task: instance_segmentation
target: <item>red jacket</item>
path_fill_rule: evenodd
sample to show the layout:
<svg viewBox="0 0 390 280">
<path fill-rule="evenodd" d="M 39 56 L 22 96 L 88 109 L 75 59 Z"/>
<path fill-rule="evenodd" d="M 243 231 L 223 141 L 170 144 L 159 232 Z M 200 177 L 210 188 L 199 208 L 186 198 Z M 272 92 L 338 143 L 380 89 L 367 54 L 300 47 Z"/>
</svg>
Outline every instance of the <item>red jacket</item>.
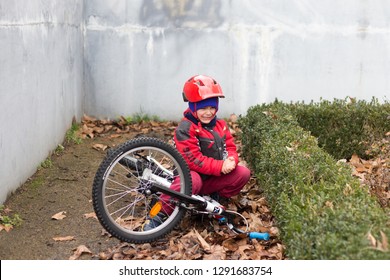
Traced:
<svg viewBox="0 0 390 280">
<path fill-rule="evenodd" d="M 177 149 L 182 155 L 186 161 L 190 169 L 204 175 L 220 176 L 224 159 L 233 156 L 237 165 L 238 161 L 238 156 L 233 138 L 225 121 L 215 117 L 209 125 L 201 124 L 188 110 L 184 112 L 184 117 L 179 124 L 175 131 L 174 138 L 175 144 Z M 201 176 L 204 178 L 208 176 Z"/>
</svg>

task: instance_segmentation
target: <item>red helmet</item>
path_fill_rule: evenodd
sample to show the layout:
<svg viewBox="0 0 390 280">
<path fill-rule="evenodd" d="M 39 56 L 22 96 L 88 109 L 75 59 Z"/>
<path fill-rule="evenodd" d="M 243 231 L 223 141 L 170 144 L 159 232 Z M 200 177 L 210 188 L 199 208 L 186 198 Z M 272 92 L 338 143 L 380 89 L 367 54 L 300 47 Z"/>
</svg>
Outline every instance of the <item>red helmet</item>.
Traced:
<svg viewBox="0 0 390 280">
<path fill-rule="evenodd" d="M 196 102 L 210 98 L 215 97 L 219 97 L 223 98 L 224 96 L 221 88 L 219 84 L 212 78 L 207 76 L 201 75 L 197 75 L 192 77 L 184 84 L 183 93 L 183 100 L 186 102 Z"/>
</svg>

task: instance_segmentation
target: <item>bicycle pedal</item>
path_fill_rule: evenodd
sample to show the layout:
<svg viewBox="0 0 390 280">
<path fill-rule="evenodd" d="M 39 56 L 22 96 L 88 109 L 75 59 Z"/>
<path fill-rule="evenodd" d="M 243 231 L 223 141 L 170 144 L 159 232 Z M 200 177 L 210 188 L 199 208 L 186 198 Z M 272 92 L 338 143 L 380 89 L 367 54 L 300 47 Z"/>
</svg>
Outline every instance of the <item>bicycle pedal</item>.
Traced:
<svg viewBox="0 0 390 280">
<path fill-rule="evenodd" d="M 157 201 L 150 210 L 149 212 L 149 216 L 152 218 L 154 218 L 157 214 L 158 216 L 158 214 L 162 208 L 162 203 L 161 201 Z"/>
</svg>

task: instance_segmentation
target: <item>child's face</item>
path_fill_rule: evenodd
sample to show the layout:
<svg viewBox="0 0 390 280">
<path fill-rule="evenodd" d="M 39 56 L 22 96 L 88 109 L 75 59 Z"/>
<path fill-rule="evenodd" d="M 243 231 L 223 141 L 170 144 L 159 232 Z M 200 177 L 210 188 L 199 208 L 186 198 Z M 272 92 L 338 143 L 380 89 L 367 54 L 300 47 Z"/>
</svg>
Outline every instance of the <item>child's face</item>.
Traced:
<svg viewBox="0 0 390 280">
<path fill-rule="evenodd" d="M 207 124 L 211 122 L 211 121 L 214 117 L 216 113 L 216 108 L 214 107 L 209 106 L 201 109 L 199 109 L 197 111 L 197 115 L 199 119 L 202 123 Z"/>
</svg>

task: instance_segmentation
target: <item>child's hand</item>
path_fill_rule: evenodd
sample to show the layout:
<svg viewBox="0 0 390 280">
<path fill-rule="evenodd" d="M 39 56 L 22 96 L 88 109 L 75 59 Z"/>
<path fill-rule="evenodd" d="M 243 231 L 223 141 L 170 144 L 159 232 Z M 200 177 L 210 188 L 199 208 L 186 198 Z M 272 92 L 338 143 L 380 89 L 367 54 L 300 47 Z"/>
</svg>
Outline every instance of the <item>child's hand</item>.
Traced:
<svg viewBox="0 0 390 280">
<path fill-rule="evenodd" d="M 234 170 L 236 167 L 236 163 L 234 158 L 232 157 L 228 157 L 223 163 L 222 170 L 220 171 L 224 174 L 227 174 Z"/>
</svg>

